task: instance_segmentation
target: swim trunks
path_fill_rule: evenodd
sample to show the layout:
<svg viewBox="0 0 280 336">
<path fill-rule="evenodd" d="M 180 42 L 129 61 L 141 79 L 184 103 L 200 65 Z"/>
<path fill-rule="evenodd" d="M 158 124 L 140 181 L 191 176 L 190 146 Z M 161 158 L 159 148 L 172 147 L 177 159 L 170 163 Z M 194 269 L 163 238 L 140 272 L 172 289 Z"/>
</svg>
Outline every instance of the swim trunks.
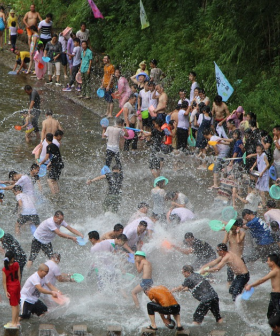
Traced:
<svg viewBox="0 0 280 336">
<path fill-rule="evenodd" d="M 148 288 L 152 287 L 153 283 L 153 280 L 151 279 L 142 279 L 141 283 L 140 284 L 140 285 L 143 290 L 147 290 Z"/>
</svg>

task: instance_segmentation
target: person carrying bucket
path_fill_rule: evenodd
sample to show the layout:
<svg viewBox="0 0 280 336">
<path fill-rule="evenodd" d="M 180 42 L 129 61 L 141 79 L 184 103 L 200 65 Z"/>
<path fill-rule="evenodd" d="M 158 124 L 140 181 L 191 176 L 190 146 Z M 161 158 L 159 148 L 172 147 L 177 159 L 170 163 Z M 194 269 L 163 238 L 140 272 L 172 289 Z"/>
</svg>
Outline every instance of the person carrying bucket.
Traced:
<svg viewBox="0 0 280 336">
<path fill-rule="evenodd" d="M 134 108 L 136 101 L 136 97 L 133 93 L 129 96 L 129 100 L 124 104 L 123 109 L 123 113 L 124 121 L 127 127 L 134 128 L 136 127 L 136 116 L 137 116 L 135 111 Z M 138 137 L 137 133 L 135 131 L 133 139 L 126 139 L 124 145 L 124 151 L 129 151 L 129 146 L 131 142 L 132 144 L 132 150 L 136 150 L 137 149 Z"/>
</svg>

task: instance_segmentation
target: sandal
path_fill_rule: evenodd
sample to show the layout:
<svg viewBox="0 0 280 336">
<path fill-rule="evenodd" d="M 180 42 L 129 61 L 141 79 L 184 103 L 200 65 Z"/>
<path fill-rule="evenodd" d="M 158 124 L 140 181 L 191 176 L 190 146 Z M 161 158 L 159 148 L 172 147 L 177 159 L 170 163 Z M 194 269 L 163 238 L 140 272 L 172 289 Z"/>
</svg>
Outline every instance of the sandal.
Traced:
<svg viewBox="0 0 280 336">
<path fill-rule="evenodd" d="M 150 325 L 145 329 L 154 330 L 154 331 L 158 330 L 158 328 L 154 328 Z"/>
<path fill-rule="evenodd" d="M 176 330 L 179 331 L 183 331 L 184 329 L 182 326 L 181 327 L 177 327 Z"/>
<path fill-rule="evenodd" d="M 169 324 L 165 324 L 168 329 L 174 329 L 175 327 L 175 321 L 171 319 L 169 319 Z"/>
</svg>

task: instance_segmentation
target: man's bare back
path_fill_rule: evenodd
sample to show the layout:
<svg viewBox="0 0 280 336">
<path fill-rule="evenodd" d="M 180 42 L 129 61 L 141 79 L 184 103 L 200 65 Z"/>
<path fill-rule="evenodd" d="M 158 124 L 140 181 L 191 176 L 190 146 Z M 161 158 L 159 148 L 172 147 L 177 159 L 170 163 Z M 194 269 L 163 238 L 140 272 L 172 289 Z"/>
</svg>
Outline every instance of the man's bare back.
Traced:
<svg viewBox="0 0 280 336">
<path fill-rule="evenodd" d="M 59 122 L 55 119 L 49 116 L 48 115 L 47 119 L 42 122 L 42 132 L 41 139 L 43 140 L 48 132 L 54 135 L 57 130 L 62 130 L 62 128 Z"/>
<path fill-rule="evenodd" d="M 158 99 L 159 99 L 158 105 L 157 108 L 158 113 L 164 113 L 167 105 L 168 99 L 167 94 L 164 92 L 162 92 L 159 97 Z"/>
<path fill-rule="evenodd" d="M 120 234 L 114 231 L 109 231 L 102 235 L 100 239 L 102 240 L 113 239 L 118 238 L 116 237 Z"/>
</svg>

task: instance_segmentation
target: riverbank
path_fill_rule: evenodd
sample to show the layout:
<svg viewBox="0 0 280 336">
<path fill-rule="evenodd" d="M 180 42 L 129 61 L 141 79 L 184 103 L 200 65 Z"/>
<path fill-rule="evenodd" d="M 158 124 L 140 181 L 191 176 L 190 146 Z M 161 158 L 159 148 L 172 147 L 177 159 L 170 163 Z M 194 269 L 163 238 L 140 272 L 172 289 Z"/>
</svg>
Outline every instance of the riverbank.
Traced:
<svg viewBox="0 0 280 336">
<path fill-rule="evenodd" d="M 104 99 L 98 98 L 96 91 L 100 86 L 102 79 L 102 70 L 99 66 L 94 68 L 94 70 L 91 76 L 91 89 L 92 97 L 90 100 L 80 99 L 78 97 L 80 93 L 74 89 L 70 92 L 63 92 L 62 89 L 69 82 L 70 78 L 65 79 L 63 75 L 61 75 L 61 84 L 63 85 L 58 87 L 54 85 L 46 85 L 47 75 L 45 75 L 45 80 L 38 80 L 35 76 L 31 74 L 27 75 L 23 73 L 17 75 L 26 78 L 26 83 L 32 86 L 41 90 L 47 90 L 53 92 L 70 101 L 82 107 L 87 109 L 101 117 L 106 113 L 107 104 Z M 15 56 L 10 50 L 11 45 L 5 45 L 4 50 L 0 52 L 0 64 L 7 66 L 11 70 L 13 69 L 15 62 Z M 22 51 L 26 51 L 30 49 L 24 41 L 24 36 L 17 40 L 17 48 Z M 113 114 L 116 114 L 119 110 L 118 101 L 114 101 L 114 110 Z M 42 109 L 47 108 L 47 106 L 43 104 Z M 61 68 L 61 73 L 63 72 Z M 68 73 L 69 75 L 69 68 Z"/>
</svg>

